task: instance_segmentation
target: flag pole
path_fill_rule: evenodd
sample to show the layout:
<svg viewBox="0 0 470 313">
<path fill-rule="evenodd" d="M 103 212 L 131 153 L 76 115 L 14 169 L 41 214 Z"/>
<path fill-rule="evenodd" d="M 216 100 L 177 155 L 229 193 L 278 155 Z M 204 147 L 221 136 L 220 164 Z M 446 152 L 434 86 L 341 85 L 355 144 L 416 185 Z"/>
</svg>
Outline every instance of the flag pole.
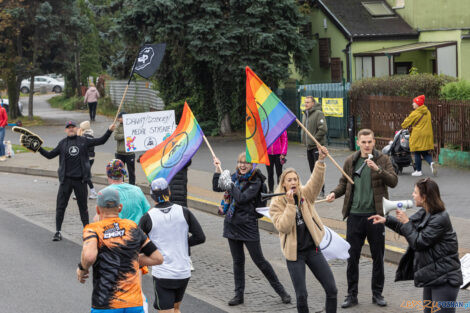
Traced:
<svg viewBox="0 0 470 313">
<path fill-rule="evenodd" d="M 134 73 L 137 57 L 134 61 L 130 75 L 128 82 L 125 89 L 116 114 L 113 124 L 117 123 L 116 122 L 122 106 L 126 95 Z M 139 50 L 140 52 L 140 49 Z"/>
<path fill-rule="evenodd" d="M 351 184 L 354 184 L 354 182 L 351 178 L 336 161 L 332 158 L 330 154 L 328 153 L 327 155 L 328 157 L 332 162 L 340 171 Z M 317 146 L 322 147 L 322 146 L 316 139 L 307 129 L 297 118 L 296 120 L 297 124 L 301 127 L 310 138 L 314 141 Z"/>
<path fill-rule="evenodd" d="M 211 153 L 214 159 L 216 156 L 212 148 L 205 135 L 203 135 L 203 138 Z M 224 172 L 223 171 L 221 167 L 221 164 L 218 164 L 218 170 L 219 168 L 220 172 Z"/>
</svg>

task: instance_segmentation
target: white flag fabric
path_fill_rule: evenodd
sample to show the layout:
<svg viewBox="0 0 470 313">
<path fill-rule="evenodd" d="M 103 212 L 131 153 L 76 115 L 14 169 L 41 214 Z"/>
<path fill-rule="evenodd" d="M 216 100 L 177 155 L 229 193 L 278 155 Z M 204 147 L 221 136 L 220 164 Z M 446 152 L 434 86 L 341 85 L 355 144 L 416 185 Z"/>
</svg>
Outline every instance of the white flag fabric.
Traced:
<svg viewBox="0 0 470 313">
<path fill-rule="evenodd" d="M 319 248 L 325 257 L 326 260 L 341 259 L 345 260 L 349 258 L 349 252 L 350 244 L 335 232 L 326 226 L 324 226 L 325 230 L 325 234 L 320 244 Z M 270 219 L 271 219 L 269 212 L 269 207 L 262 207 L 260 208 L 256 208 L 256 211 Z"/>
</svg>

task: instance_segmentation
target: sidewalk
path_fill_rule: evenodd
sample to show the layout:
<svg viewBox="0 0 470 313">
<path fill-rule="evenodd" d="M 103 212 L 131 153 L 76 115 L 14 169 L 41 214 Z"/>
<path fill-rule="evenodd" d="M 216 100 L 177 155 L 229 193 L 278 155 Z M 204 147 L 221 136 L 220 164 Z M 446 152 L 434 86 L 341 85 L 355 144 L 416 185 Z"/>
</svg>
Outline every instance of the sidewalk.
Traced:
<svg viewBox="0 0 470 313">
<path fill-rule="evenodd" d="M 210 172 L 192 169 L 190 168 L 188 172 L 188 202 L 190 207 L 214 214 L 217 214 L 217 207 L 223 194 L 212 191 L 212 173 Z M 58 159 L 48 160 L 38 154 L 32 153 L 22 153 L 0 164 L 0 171 L 21 174 L 26 174 L 40 176 L 57 177 Z M 345 235 L 346 231 L 346 224 L 342 219 L 341 211 L 344 200 L 340 199 L 332 203 L 320 203 L 315 207 L 322 218 L 324 224 L 340 234 Z M 407 246 L 406 240 L 402 237 L 391 231 L 386 228 L 386 253 L 385 257 L 386 261 L 397 263 L 402 255 L 405 251 Z M 459 241 L 459 252 L 462 257 L 466 253 L 470 253 L 470 240 L 463 240 L 470 237 L 470 225 L 467 219 L 456 217 L 452 217 L 452 223 L 458 235 Z M 107 181 L 105 171 L 105 166 L 109 160 L 114 158 L 113 153 L 97 152 L 92 170 L 93 181 L 97 184 L 106 185 Z M 137 162 L 136 167 L 136 184 L 142 187 L 145 193 L 149 193 L 148 182 L 141 167 Z M 271 222 L 267 219 L 263 219 L 260 223 L 260 227 L 265 230 L 272 232 L 276 232 Z M 370 255 L 367 244 L 366 244 L 363 250 L 363 254 Z M 414 208 L 410 213 L 415 212 Z"/>
</svg>

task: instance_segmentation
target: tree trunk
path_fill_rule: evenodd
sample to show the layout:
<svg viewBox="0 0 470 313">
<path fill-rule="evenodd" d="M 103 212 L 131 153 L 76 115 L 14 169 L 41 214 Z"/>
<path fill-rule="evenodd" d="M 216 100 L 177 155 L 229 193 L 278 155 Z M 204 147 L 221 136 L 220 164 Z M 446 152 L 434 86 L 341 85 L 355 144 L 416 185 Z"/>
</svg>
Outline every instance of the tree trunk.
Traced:
<svg viewBox="0 0 470 313">
<path fill-rule="evenodd" d="M 74 52 L 75 58 L 75 67 L 76 71 L 77 89 L 77 96 L 80 97 L 82 96 L 81 91 L 81 82 L 80 63 L 80 55 L 77 43 L 77 41 L 75 41 L 75 54 Z"/>
<path fill-rule="evenodd" d="M 33 120 L 33 105 L 34 87 L 34 82 L 35 76 L 33 73 L 30 78 L 30 83 L 29 90 L 30 90 L 28 102 L 28 118 L 29 120 Z"/>
<path fill-rule="evenodd" d="M 7 76 L 8 100 L 9 98 L 9 119 L 14 120 L 18 118 L 18 102 L 19 96 L 17 88 L 17 83 L 16 76 L 13 71 L 9 71 L 9 73 Z"/>
<path fill-rule="evenodd" d="M 220 131 L 222 135 L 226 135 L 231 134 L 232 130 L 231 129 L 230 117 L 229 113 L 225 113 L 220 123 Z"/>
</svg>

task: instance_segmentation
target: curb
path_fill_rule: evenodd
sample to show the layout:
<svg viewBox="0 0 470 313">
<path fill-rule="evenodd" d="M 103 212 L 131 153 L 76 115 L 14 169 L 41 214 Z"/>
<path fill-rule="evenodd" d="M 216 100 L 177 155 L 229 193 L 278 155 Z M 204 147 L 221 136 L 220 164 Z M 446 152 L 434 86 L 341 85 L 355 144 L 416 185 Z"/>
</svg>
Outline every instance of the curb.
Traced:
<svg viewBox="0 0 470 313">
<path fill-rule="evenodd" d="M 0 165 L 0 172 L 37 176 L 57 178 L 58 176 L 57 171 L 19 167 Z M 187 198 L 189 207 L 196 209 L 200 211 L 223 217 L 218 214 L 218 203 L 188 195 Z M 391 263 L 398 264 L 402 256 L 406 250 L 399 247 L 386 244 L 385 247 L 385 251 L 384 260 Z M 259 228 L 268 232 L 278 234 L 278 232 L 274 227 L 271 221 L 265 217 L 259 220 Z M 93 183 L 100 185 L 107 185 L 108 183 L 107 178 L 103 177 L 95 176 L 93 178 Z M 371 254 L 367 240 L 363 247 L 361 254 L 370 258 Z M 146 195 L 150 195 L 150 188 L 148 185 L 136 184 Z M 343 234 L 338 233 L 341 237 L 346 238 Z M 329 226 L 327 222 L 324 222 L 326 226 Z"/>
</svg>

